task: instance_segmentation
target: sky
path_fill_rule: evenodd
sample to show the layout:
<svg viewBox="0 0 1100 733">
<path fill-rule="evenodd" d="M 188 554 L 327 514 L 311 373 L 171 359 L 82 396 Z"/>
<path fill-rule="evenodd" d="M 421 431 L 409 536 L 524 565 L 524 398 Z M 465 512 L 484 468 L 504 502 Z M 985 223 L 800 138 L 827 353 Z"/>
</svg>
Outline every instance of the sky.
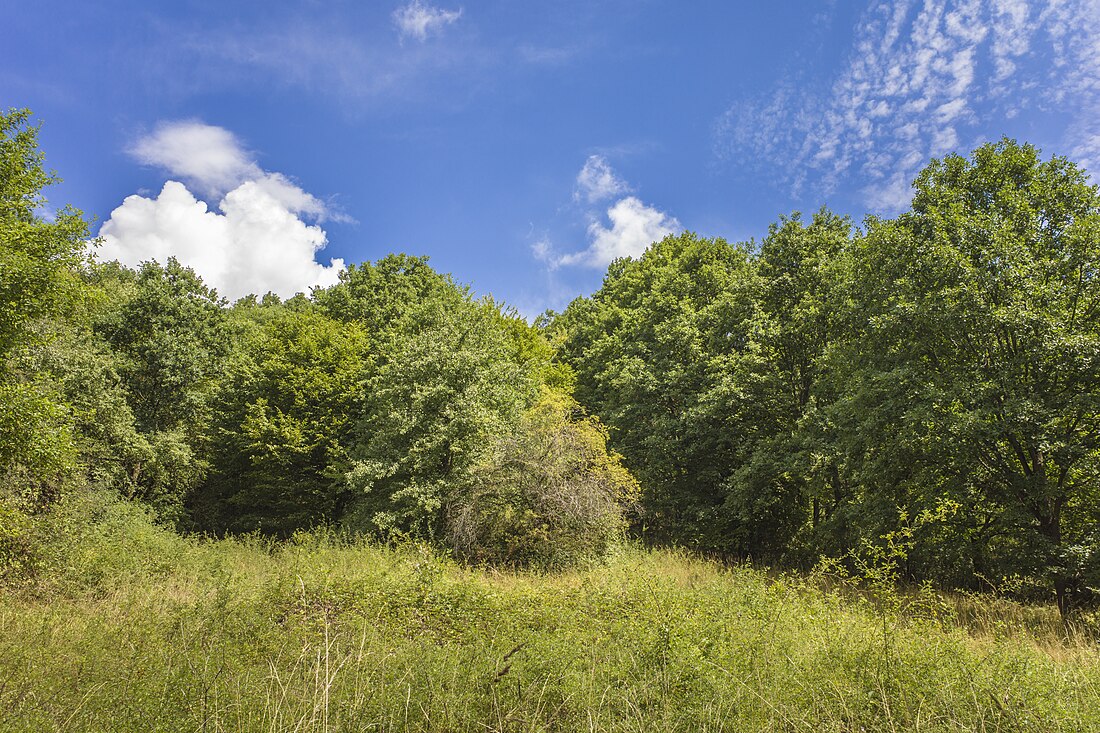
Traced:
<svg viewBox="0 0 1100 733">
<path fill-rule="evenodd" d="M 341 267 L 399 252 L 428 256 L 435 268 L 531 317 L 597 289 L 612 258 L 640 255 L 651 241 L 685 230 L 733 241 L 759 240 L 781 216 L 826 207 L 854 218 L 895 215 L 908 206 L 911 181 L 928 160 L 1008 136 L 1100 172 L 1100 0 L 861 0 L 745 2 L 430 0 L 264 2 L 187 0 L 156 2 L 12 2 L 0 27 L 0 108 L 27 107 L 34 113 L 48 165 L 65 180 L 48 191 L 49 209 L 72 203 L 91 219 L 100 257 L 130 264 L 176 256 L 230 299 L 271 290 L 283 296 L 335 282 Z"/>
</svg>

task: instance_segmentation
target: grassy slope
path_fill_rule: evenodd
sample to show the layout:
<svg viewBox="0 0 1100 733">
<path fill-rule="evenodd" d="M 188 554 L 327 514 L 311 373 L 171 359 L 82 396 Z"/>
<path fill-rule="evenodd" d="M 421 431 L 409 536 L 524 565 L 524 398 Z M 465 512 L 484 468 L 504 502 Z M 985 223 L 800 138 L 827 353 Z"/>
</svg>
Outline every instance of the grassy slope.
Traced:
<svg viewBox="0 0 1100 733">
<path fill-rule="evenodd" d="M 603 568 L 544 577 L 469 571 L 415 547 L 394 550 L 339 546 L 314 537 L 275 549 L 258 542 L 193 542 L 153 529 L 130 509 L 95 501 L 96 524 L 63 516 L 49 531 L 65 540 L 53 549 L 54 570 L 34 587 L 0 594 L 0 731 L 720 731 L 1100 731 L 1100 650 L 1089 644 L 1014 631 L 967 633 L 950 623 L 951 609 L 927 596 L 896 615 L 897 598 L 878 603 L 847 593 L 825 593 L 807 581 L 775 580 L 751 569 L 727 570 L 674 553 L 625 551 Z"/>
</svg>

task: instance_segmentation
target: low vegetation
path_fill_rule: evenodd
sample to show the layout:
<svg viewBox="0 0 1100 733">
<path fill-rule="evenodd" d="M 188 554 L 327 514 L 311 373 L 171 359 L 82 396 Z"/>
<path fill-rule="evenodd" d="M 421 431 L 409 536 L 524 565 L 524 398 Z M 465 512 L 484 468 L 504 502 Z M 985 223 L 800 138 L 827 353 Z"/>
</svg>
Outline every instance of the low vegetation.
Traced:
<svg viewBox="0 0 1100 733">
<path fill-rule="evenodd" d="M 1100 649 L 1084 635 L 1066 634 L 1053 607 L 1029 608 L 1005 601 L 876 590 L 833 575 L 778 577 L 747 567 L 729 568 L 674 552 L 619 548 L 603 566 L 548 575 L 469 568 L 416 543 L 386 547 L 319 534 L 299 534 L 280 544 L 255 536 L 215 541 L 188 540 L 151 525 L 139 508 L 99 494 L 72 497 L 51 519 L 53 538 L 41 535 L 49 571 L 6 598 L 0 609 L 0 729 L 7 731 L 441 731 L 1080 731 L 1100 728 Z"/>
</svg>

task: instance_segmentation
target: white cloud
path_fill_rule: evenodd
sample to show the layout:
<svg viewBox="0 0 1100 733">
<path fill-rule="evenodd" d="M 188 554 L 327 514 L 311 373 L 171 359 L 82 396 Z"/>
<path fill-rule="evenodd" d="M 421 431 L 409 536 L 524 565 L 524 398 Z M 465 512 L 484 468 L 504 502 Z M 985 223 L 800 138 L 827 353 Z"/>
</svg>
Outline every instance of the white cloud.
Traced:
<svg viewBox="0 0 1100 733">
<path fill-rule="evenodd" d="M 661 211 L 645 204 L 635 197 L 629 196 L 618 201 L 607 210 L 610 228 L 599 221 L 592 222 L 588 229 L 591 244 L 586 250 L 560 257 L 556 262 L 560 265 L 571 265 L 578 264 L 601 268 L 607 266 L 612 260 L 622 257 L 639 257 L 649 245 L 681 230 L 681 225 L 676 219 Z"/>
<path fill-rule="evenodd" d="M 127 151 L 142 164 L 160 167 L 183 179 L 204 194 L 218 197 L 247 180 L 258 178 L 264 173 L 231 132 L 220 127 L 208 125 L 198 121 L 191 120 L 160 123 L 152 134 L 140 138 Z"/>
<path fill-rule="evenodd" d="M 627 184 L 615 174 L 605 159 L 599 155 L 590 155 L 576 178 L 576 189 L 574 193 L 574 199 L 579 200 L 583 199 L 590 203 L 594 203 L 615 197 L 629 191 Z"/>
<path fill-rule="evenodd" d="M 418 0 L 412 2 L 397 9 L 393 14 L 393 20 L 399 31 L 401 38 L 410 37 L 423 42 L 431 35 L 438 34 L 447 26 L 456 22 L 462 15 L 462 9 L 454 10 L 447 10 L 429 5 L 424 5 Z"/>
<path fill-rule="evenodd" d="M 307 224 L 303 217 L 320 220 L 328 213 L 323 203 L 279 173 L 264 172 L 228 131 L 196 122 L 161 124 L 153 134 L 138 141 L 130 150 L 139 161 L 164 167 L 171 175 L 183 178 L 208 196 L 225 192 L 215 210 L 196 197 L 184 183 L 169 179 L 156 199 L 134 194 L 126 198 L 99 230 L 104 243 L 95 254 L 101 260 L 117 260 L 131 267 L 152 259 L 163 262 L 170 256 L 191 267 L 222 295 L 233 298 L 272 291 L 284 297 L 335 283 L 344 263 L 338 258 L 326 266 L 315 261 L 315 254 L 326 245 L 326 233 L 316 224 Z"/>
<path fill-rule="evenodd" d="M 864 199 L 872 209 L 882 211 L 899 211 L 907 207 L 912 200 L 913 192 L 910 177 L 905 172 L 896 172 L 886 178 L 882 179 L 862 190 Z"/>
<path fill-rule="evenodd" d="M 908 184 L 928 159 L 958 150 L 960 140 L 1001 134 L 1000 121 L 1013 118 L 1024 109 L 1059 106 L 1070 111 L 1065 140 L 1049 141 L 1087 156 L 1100 106 L 1100 35 L 1094 31 L 1100 21 L 1100 0 L 872 0 L 857 27 L 849 59 L 826 93 L 815 96 L 797 92 L 805 86 L 799 77 L 788 77 L 766 98 L 733 106 L 715 122 L 716 153 L 733 165 L 754 164 L 761 171 L 780 171 L 777 178 L 798 196 L 806 185 L 827 195 L 843 182 L 859 180 L 867 202 L 887 215 L 907 203 Z"/>
<path fill-rule="evenodd" d="M 1012 76 L 1016 69 L 1016 60 L 1028 51 L 1031 43 L 1031 33 L 1029 29 L 1029 0 L 993 0 L 992 5 L 993 25 L 993 35 L 992 56 L 995 68 L 995 81 L 1002 81 Z"/>
<path fill-rule="evenodd" d="M 954 121 L 962 115 L 966 108 L 966 102 L 964 99 L 956 98 L 939 106 L 936 110 L 937 121 L 941 123 L 949 123 Z"/>
<path fill-rule="evenodd" d="M 166 50 L 166 59 L 152 55 L 159 68 L 155 82 L 172 85 L 176 95 L 203 94 L 211 90 L 236 91 L 242 84 L 285 87 L 328 98 L 356 113 L 368 110 L 429 100 L 438 102 L 442 93 L 479 81 L 502 60 L 477 39 L 460 38 L 444 43 L 410 43 L 398 32 L 395 44 L 388 28 L 374 30 L 360 29 L 320 17 L 287 22 L 275 21 L 248 28 L 226 25 L 179 32 L 159 39 Z"/>
<path fill-rule="evenodd" d="M 531 250 L 534 257 L 539 260 L 550 264 L 552 268 L 557 266 L 557 261 L 552 243 L 547 236 L 543 236 L 531 245 Z"/>
<path fill-rule="evenodd" d="M 631 187 L 617 175 L 602 155 L 589 155 L 577 176 L 573 196 L 574 201 L 594 205 L 620 196 L 606 211 L 608 225 L 601 220 L 599 211 L 590 208 L 587 214 L 589 221 L 587 231 L 589 246 L 584 250 L 560 255 L 545 235 L 531 245 L 532 256 L 546 264 L 551 271 L 563 266 L 576 265 L 603 268 L 616 258 L 640 256 L 649 245 L 681 230 L 681 225 L 675 218 L 654 207 L 645 204 L 635 196 L 621 196 L 631 191 Z"/>
<path fill-rule="evenodd" d="M 1078 141 L 1070 153 L 1072 157 L 1081 167 L 1100 174 L 1100 132 L 1094 127 L 1087 131 L 1080 131 L 1077 135 Z M 1100 176 L 1094 174 L 1091 182 L 1097 183 Z"/>
</svg>

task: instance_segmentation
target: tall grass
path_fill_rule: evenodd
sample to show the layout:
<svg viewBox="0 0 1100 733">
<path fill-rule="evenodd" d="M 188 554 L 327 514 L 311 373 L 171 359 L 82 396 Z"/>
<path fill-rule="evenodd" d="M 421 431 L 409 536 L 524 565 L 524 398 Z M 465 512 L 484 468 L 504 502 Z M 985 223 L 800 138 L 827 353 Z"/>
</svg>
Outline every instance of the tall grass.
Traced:
<svg viewBox="0 0 1100 733">
<path fill-rule="evenodd" d="M 889 598 L 818 578 L 773 578 L 749 568 L 725 568 L 677 553 L 623 548 L 606 566 L 552 576 L 470 570 L 420 547 L 383 548 L 312 534 L 278 546 L 257 539 L 205 541 L 183 539 L 153 527 L 127 506 L 94 499 L 67 520 L 73 533 L 56 549 L 51 573 L 0 598 L 0 731 L 296 731 L 1079 731 L 1100 730 L 1100 652 L 1091 642 L 1042 626 L 996 624 L 995 617 L 1027 616 L 1020 607 L 976 600 L 917 594 Z"/>
</svg>

